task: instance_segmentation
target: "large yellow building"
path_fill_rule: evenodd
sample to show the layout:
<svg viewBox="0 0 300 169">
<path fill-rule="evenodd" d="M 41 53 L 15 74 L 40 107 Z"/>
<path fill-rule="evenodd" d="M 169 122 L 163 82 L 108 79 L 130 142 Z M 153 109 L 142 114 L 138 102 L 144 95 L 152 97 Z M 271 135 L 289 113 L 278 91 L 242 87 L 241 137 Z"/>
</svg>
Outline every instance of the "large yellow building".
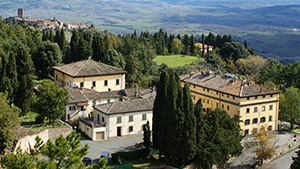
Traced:
<svg viewBox="0 0 300 169">
<path fill-rule="evenodd" d="M 60 66 L 53 66 L 54 72 L 54 81 L 56 86 L 65 87 L 74 87 L 74 86 L 87 88 L 94 89 L 99 92 L 106 91 L 112 91 L 125 89 L 125 77 L 126 71 L 117 68 L 100 62 L 97 62 L 91 59 L 86 60 Z"/>
<path fill-rule="evenodd" d="M 180 76 L 182 86 L 186 83 L 189 84 L 193 101 L 195 104 L 201 97 L 203 104 L 203 109 L 205 113 L 209 113 L 209 109 L 220 108 L 228 112 L 229 116 L 240 115 L 242 121 L 240 124 L 241 128 L 245 134 L 252 134 L 257 132 L 262 127 L 267 127 L 268 130 L 277 130 L 278 128 L 279 93 L 280 92 L 254 83 L 245 79 L 244 80 L 240 80 L 232 74 L 226 74 L 223 76 L 219 73 L 208 72 L 202 71 L 203 72 L 192 73 Z"/>
</svg>

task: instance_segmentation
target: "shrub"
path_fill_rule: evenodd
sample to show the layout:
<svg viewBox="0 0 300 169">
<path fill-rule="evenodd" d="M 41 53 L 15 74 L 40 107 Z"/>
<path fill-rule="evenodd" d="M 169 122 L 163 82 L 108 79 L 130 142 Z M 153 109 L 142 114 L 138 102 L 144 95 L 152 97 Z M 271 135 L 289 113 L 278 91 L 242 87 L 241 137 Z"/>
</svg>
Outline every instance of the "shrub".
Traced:
<svg viewBox="0 0 300 169">
<path fill-rule="evenodd" d="M 45 122 L 44 121 L 45 117 L 39 114 L 36 118 L 35 121 L 36 124 L 40 124 Z"/>
<path fill-rule="evenodd" d="M 136 150 L 130 151 L 123 152 L 125 151 L 121 152 L 114 153 L 110 156 L 112 156 L 112 160 L 116 163 L 118 162 L 118 157 L 121 157 L 126 160 L 131 160 L 135 159 L 144 158 L 148 156 L 148 151 L 145 149 L 140 149 Z"/>
</svg>

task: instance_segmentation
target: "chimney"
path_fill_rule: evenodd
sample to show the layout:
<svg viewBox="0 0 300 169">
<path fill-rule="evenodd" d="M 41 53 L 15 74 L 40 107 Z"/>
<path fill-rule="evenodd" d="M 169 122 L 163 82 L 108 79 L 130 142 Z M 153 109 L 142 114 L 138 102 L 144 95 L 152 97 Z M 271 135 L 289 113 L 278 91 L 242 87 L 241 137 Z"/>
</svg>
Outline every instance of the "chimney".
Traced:
<svg viewBox="0 0 300 169">
<path fill-rule="evenodd" d="M 137 84 L 135 84 L 135 97 L 139 97 Z"/>
</svg>

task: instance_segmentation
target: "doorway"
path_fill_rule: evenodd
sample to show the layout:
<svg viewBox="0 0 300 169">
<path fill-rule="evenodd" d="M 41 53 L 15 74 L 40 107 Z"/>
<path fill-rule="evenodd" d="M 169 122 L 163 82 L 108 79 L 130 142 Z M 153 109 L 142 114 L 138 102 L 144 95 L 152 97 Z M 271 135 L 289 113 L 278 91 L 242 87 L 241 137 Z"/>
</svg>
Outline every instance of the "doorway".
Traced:
<svg viewBox="0 0 300 169">
<path fill-rule="evenodd" d="M 121 136 L 121 127 L 117 127 L 117 135 L 118 137 Z"/>
</svg>

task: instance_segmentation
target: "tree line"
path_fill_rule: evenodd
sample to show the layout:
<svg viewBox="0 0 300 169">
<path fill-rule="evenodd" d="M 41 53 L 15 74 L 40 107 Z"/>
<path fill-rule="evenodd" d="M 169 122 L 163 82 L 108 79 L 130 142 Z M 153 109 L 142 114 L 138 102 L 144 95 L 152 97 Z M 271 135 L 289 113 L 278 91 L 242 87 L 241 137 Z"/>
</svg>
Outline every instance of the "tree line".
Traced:
<svg viewBox="0 0 300 169">
<path fill-rule="evenodd" d="M 210 110 L 210 114 L 203 114 L 202 99 L 199 99 L 195 106 L 192 101 L 189 87 L 186 83 L 182 89 L 178 74 L 171 71 L 169 72 L 163 71 L 160 77 L 159 83 L 157 87 L 157 93 L 153 110 L 153 126 L 152 130 L 153 134 L 153 146 L 159 149 L 160 159 L 162 154 L 165 155 L 165 159 L 169 164 L 173 164 L 178 159 L 180 159 L 182 164 L 193 161 L 197 164 L 199 168 L 211 168 L 213 164 L 224 165 L 229 158 L 229 155 L 236 156 L 240 154 L 243 148 L 240 143 L 243 137 L 241 134 L 241 130 L 238 124 L 240 122 L 238 116 L 231 118 L 226 111 L 220 109 Z"/>
</svg>

